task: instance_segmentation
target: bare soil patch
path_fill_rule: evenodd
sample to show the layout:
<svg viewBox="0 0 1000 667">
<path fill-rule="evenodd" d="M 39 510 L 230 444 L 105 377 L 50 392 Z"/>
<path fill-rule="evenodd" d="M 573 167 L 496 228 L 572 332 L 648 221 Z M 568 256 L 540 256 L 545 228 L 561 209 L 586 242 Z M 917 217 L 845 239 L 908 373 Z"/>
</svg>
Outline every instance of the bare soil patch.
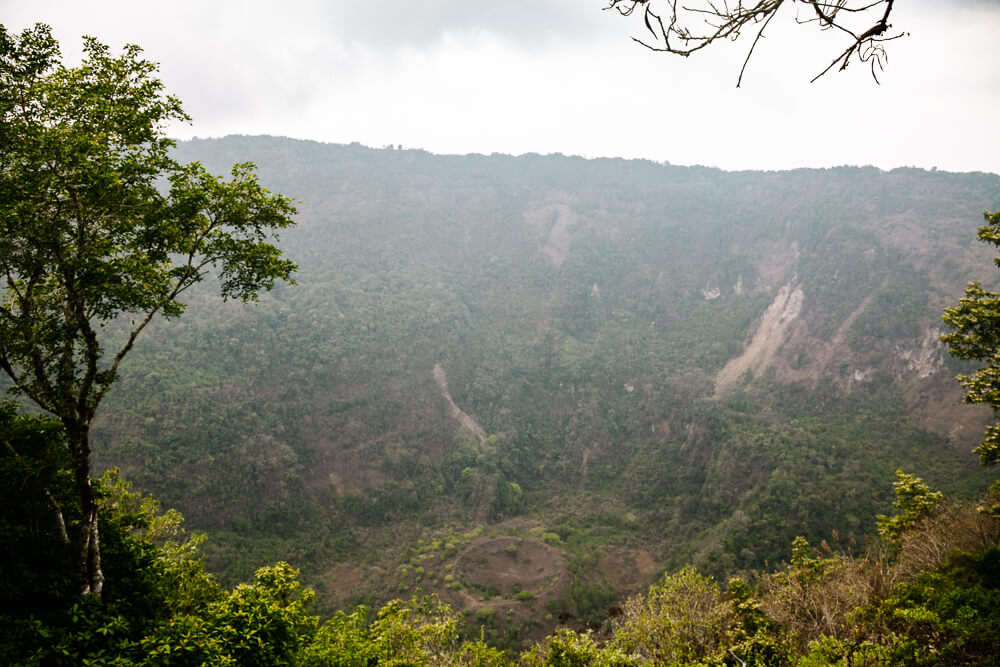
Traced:
<svg viewBox="0 0 1000 667">
<path fill-rule="evenodd" d="M 601 564 L 607 578 L 623 598 L 624 597 L 646 591 L 663 569 L 649 551 L 644 549 L 615 549 L 606 553 Z"/>
<path fill-rule="evenodd" d="M 716 379 L 717 395 L 734 383 L 748 370 L 757 375 L 768 367 L 780 348 L 785 342 L 789 329 L 801 312 L 804 295 L 800 288 L 789 283 L 781 287 L 775 299 L 765 312 L 752 339 L 741 355 L 730 360 L 718 374 Z"/>
<path fill-rule="evenodd" d="M 536 540 L 513 537 L 496 537 L 492 538 L 482 538 L 471 544 L 456 559 L 454 566 L 455 575 L 472 587 L 502 596 L 511 596 L 523 591 L 530 591 L 539 596 L 552 592 L 559 585 L 566 574 L 567 560 L 560 550 Z"/>
</svg>

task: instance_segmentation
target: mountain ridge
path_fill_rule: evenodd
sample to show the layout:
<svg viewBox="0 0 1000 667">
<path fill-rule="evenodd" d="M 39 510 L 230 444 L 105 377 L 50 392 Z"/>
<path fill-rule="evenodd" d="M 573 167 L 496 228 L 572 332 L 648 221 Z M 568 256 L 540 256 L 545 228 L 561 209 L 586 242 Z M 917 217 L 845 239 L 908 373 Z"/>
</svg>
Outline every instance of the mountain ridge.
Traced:
<svg viewBox="0 0 1000 667">
<path fill-rule="evenodd" d="M 692 562 L 709 572 L 734 572 L 781 560 L 795 531 L 814 539 L 834 525 L 859 538 L 872 529 L 870 516 L 888 509 L 892 471 L 902 466 L 950 492 L 977 493 L 985 479 L 969 452 L 989 418 L 988 410 L 964 405 L 954 375 L 966 366 L 944 355 L 940 314 L 973 278 L 993 285 L 991 255 L 974 240 L 982 209 L 1000 207 L 1000 176 L 853 167 L 783 172 L 735 172 L 634 161 L 546 156 L 455 156 L 255 137 L 180 142 L 174 154 L 224 173 L 234 161 L 254 160 L 264 185 L 300 200 L 299 226 L 283 235 L 282 248 L 300 264 L 297 286 L 279 286 L 251 309 L 193 293 L 185 318 L 159 323 L 136 350 L 95 429 L 96 454 L 211 533 L 210 565 L 233 580 L 276 557 L 298 560 L 331 605 L 424 586 L 444 590 L 445 572 L 415 580 L 419 539 L 444 540 L 476 526 L 529 540 L 553 534 L 570 561 L 598 558 L 563 582 L 578 581 L 598 598 L 611 564 L 649 554 L 661 569 Z M 434 375 L 441 368 L 454 407 L 480 425 L 483 437 L 460 426 Z M 754 363 L 732 366 L 754 346 L 762 327 L 773 335 Z M 370 562 L 348 582 L 322 574 L 356 567 Z"/>
</svg>

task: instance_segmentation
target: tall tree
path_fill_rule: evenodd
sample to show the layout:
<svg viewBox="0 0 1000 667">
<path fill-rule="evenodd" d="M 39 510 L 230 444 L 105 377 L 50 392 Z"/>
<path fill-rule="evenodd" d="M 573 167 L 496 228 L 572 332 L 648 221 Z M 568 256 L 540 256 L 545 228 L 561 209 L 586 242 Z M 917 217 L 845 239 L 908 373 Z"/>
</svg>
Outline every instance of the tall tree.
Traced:
<svg viewBox="0 0 1000 667">
<path fill-rule="evenodd" d="M 965 398 L 966 403 L 990 405 L 995 413 L 1000 413 L 1000 294 L 983 289 L 977 280 L 967 286 L 965 294 L 957 306 L 945 309 L 943 319 L 954 331 L 941 337 L 952 355 L 962 359 L 982 361 L 986 364 L 971 375 L 961 375 L 957 378 L 967 390 Z M 995 424 L 987 428 L 984 440 L 975 450 L 984 466 L 1000 462 L 1000 424 Z M 984 213 L 987 224 L 978 229 L 978 238 L 982 241 L 1000 247 L 1000 210 L 992 213 Z M 996 257 L 993 262 L 1000 268 L 1000 257 Z"/>
<path fill-rule="evenodd" d="M 217 277 L 222 297 L 251 301 L 279 280 L 289 280 L 296 266 L 274 245 L 277 230 L 291 226 L 295 210 L 291 199 L 270 193 L 257 182 L 252 164 L 236 164 L 228 181 L 212 176 L 198 163 L 180 165 L 169 155 L 174 142 L 165 135 L 168 122 L 189 120 L 178 99 L 165 93 L 155 63 L 142 59 L 140 47 L 128 44 L 119 56 L 93 38 L 84 38 L 85 57 L 79 67 L 64 66 L 50 27 L 40 24 L 15 36 L 0 25 L 0 363 L 16 391 L 56 417 L 64 426 L 84 518 L 72 532 L 82 594 L 100 595 L 103 583 L 96 504 L 90 481 L 90 426 L 100 403 L 117 378 L 119 366 L 142 331 L 156 316 L 177 317 L 185 310 L 181 295 L 211 272 Z M 115 320 L 125 325 L 125 336 L 105 336 L 105 326 Z"/>
</svg>

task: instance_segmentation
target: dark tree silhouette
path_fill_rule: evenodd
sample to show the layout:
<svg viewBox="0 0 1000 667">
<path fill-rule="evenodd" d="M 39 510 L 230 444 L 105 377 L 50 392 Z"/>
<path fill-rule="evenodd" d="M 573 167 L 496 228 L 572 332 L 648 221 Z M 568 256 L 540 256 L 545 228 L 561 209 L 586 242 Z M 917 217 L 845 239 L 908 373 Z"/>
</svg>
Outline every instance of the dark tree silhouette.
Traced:
<svg viewBox="0 0 1000 667">
<path fill-rule="evenodd" d="M 681 4 L 682 0 L 611 0 L 607 9 L 617 10 L 622 16 L 631 16 L 639 9 L 651 39 L 632 38 L 650 50 L 688 56 L 718 41 L 739 39 L 744 30 L 756 33 L 740 72 L 737 83 L 739 87 L 753 52 L 771 21 L 788 5 L 789 14 L 800 25 L 814 25 L 821 30 L 834 30 L 844 34 L 845 46 L 812 81 L 816 80 L 834 68 L 843 71 L 854 58 L 870 66 L 873 77 L 878 82 L 877 74 L 884 68 L 886 57 L 885 43 L 903 37 L 906 33 L 892 31 L 889 19 L 895 0 L 751 0 L 746 4 L 741 0 L 731 3 L 726 0 L 690 0 L 690 4 Z"/>
</svg>

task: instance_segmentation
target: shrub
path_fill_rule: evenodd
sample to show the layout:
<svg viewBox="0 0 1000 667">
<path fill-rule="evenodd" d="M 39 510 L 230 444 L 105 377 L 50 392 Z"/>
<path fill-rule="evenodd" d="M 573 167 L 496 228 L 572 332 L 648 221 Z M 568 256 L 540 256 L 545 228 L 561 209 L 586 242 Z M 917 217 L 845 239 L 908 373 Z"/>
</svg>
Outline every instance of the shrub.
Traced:
<svg viewBox="0 0 1000 667">
<path fill-rule="evenodd" d="M 623 612 L 615 621 L 614 644 L 630 653 L 634 653 L 657 664 L 675 665 L 693 663 L 707 658 L 729 644 L 736 634 L 737 620 L 730 602 L 725 598 L 714 580 L 701 576 L 690 566 L 673 575 L 668 575 L 650 588 L 647 594 L 630 598 L 623 606 Z"/>
</svg>

